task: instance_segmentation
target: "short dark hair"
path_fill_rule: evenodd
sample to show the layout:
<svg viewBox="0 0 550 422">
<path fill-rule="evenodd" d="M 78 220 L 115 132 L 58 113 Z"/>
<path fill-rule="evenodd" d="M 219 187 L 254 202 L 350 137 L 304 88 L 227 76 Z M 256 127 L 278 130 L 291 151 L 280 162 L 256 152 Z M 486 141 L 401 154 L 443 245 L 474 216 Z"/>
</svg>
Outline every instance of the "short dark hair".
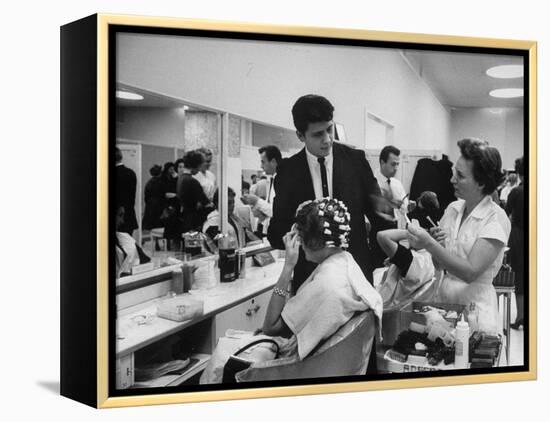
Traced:
<svg viewBox="0 0 550 422">
<path fill-rule="evenodd" d="M 418 199 L 418 203 L 421 204 L 424 209 L 428 211 L 436 211 L 440 209 L 440 205 L 436 193 L 432 191 L 425 191 L 420 194 Z"/>
<path fill-rule="evenodd" d="M 182 158 L 178 158 L 180 159 L 177 159 L 174 163 L 175 170 L 177 171 L 178 168 L 180 163 L 184 163 L 183 159 Z"/>
<path fill-rule="evenodd" d="M 219 189 L 216 189 L 213 195 L 212 201 L 214 204 L 216 208 L 218 208 L 219 194 Z M 235 191 L 230 187 L 228 187 L 228 197 L 231 196 L 236 196 Z"/>
<path fill-rule="evenodd" d="M 460 140 L 457 144 L 460 149 L 463 158 L 473 163 L 473 175 L 474 179 L 478 184 L 483 186 L 482 192 L 486 195 L 493 193 L 500 184 L 504 181 L 505 175 L 502 169 L 502 162 L 500 154 L 497 148 L 489 146 L 488 142 L 484 140 L 475 138 L 467 138 Z"/>
<path fill-rule="evenodd" d="M 523 156 L 515 160 L 515 164 L 514 166 L 516 173 L 520 176 L 524 176 L 524 158 Z"/>
<path fill-rule="evenodd" d="M 195 150 L 191 150 L 193 151 L 189 151 L 184 155 L 183 160 L 184 166 L 189 169 L 196 169 L 201 166 L 204 162 L 205 158 L 203 154 Z"/>
<path fill-rule="evenodd" d="M 275 159 L 278 165 L 281 162 L 282 158 L 281 152 L 277 146 L 273 145 L 269 145 L 261 147 L 258 150 L 260 154 L 265 153 L 267 159 L 270 161 L 274 159 Z"/>
<path fill-rule="evenodd" d="M 121 150 L 117 147 L 115 147 L 115 163 L 121 162 L 123 158 Z"/>
<path fill-rule="evenodd" d="M 390 145 L 388 145 L 383 148 L 380 153 L 379 160 L 380 161 L 387 162 L 390 154 L 394 154 L 395 156 L 399 156 L 401 152 L 397 147 Z"/>
<path fill-rule="evenodd" d="M 309 123 L 313 123 L 331 121 L 333 118 L 334 107 L 327 98 L 318 95 L 310 94 L 301 97 L 297 100 L 292 108 L 293 121 L 297 131 L 303 134 L 308 130 Z"/>
<path fill-rule="evenodd" d="M 160 165 L 154 164 L 150 169 L 150 175 L 154 177 L 159 176 L 161 173 L 162 169 Z"/>
</svg>

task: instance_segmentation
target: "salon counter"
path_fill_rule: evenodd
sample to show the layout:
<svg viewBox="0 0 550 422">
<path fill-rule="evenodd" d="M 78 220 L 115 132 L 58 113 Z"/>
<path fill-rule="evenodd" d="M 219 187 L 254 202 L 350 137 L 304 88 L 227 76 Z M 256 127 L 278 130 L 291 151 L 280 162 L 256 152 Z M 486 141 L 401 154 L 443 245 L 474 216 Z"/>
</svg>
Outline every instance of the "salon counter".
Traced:
<svg viewBox="0 0 550 422">
<path fill-rule="evenodd" d="M 117 328 L 116 352 L 117 366 L 117 388 L 126 388 L 132 385 L 134 381 L 119 382 L 120 374 L 133 372 L 134 359 L 132 354 L 176 333 L 189 332 L 189 342 L 193 344 L 195 351 L 202 354 L 211 354 L 219 336 L 224 334 L 225 328 L 248 329 L 260 328 L 269 296 L 267 292 L 275 286 L 285 261 L 279 258 L 275 263 L 262 267 L 251 267 L 247 269 L 246 278 L 227 283 L 220 283 L 214 288 L 203 290 L 192 290 L 188 293 L 191 297 L 204 301 L 203 315 L 194 319 L 181 322 L 172 321 L 157 316 L 157 306 L 166 296 L 154 299 L 129 307 L 118 312 L 116 324 Z"/>
</svg>

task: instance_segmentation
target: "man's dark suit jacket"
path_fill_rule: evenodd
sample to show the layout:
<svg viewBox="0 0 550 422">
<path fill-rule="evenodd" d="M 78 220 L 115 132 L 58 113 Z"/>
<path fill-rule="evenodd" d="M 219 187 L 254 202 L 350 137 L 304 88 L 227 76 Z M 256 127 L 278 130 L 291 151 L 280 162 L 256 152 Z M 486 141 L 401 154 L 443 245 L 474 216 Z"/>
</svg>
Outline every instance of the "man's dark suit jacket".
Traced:
<svg viewBox="0 0 550 422">
<path fill-rule="evenodd" d="M 135 202 L 137 179 L 134 171 L 122 165 L 115 166 L 115 192 L 116 202 L 123 206 L 125 211 L 123 225 L 117 230 L 131 234 L 138 226 L 135 211 Z"/>
<path fill-rule="evenodd" d="M 347 207 L 351 217 L 350 227 L 351 231 L 348 251 L 352 254 L 367 278 L 372 282 L 372 266 L 369 261 L 369 255 L 368 238 L 364 218 L 365 214 L 370 221 L 374 220 L 374 204 L 372 200 L 372 195 L 380 195 L 380 190 L 364 152 L 335 142 L 333 146 L 333 197 L 342 201 Z M 296 209 L 303 201 L 315 199 L 313 183 L 304 149 L 280 163 L 274 183 L 276 195 L 273 202 L 273 214 L 268 231 L 268 239 L 273 247 L 277 249 L 284 249 L 282 238 L 291 228 L 295 220 Z M 315 268 L 316 264 L 306 261 L 302 250 L 300 250 L 300 257 L 294 270 L 293 289 L 296 290 Z"/>
</svg>

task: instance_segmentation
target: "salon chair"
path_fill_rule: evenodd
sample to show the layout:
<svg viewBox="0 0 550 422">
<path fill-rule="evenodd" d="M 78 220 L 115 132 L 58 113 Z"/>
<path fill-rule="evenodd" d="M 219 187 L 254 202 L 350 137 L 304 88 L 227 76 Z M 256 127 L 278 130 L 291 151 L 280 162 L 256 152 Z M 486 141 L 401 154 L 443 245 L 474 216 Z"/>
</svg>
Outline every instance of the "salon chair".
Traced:
<svg viewBox="0 0 550 422">
<path fill-rule="evenodd" d="M 235 375 L 237 382 L 244 382 L 291 379 L 315 378 L 365 374 L 375 335 L 378 330 L 376 319 L 372 310 L 357 313 L 336 332 L 319 346 L 308 356 L 301 361 L 296 357 L 290 357 L 252 364 L 249 368 L 239 372 Z"/>
</svg>

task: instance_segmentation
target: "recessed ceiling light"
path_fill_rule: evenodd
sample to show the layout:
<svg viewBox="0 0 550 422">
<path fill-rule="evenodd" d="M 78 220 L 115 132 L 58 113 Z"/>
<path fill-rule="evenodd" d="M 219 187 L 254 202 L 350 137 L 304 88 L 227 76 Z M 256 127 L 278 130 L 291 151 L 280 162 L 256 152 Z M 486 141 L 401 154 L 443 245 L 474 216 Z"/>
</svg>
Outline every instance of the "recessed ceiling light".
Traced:
<svg viewBox="0 0 550 422">
<path fill-rule="evenodd" d="M 522 65 L 503 65 L 497 66 L 491 68 L 486 71 L 486 74 L 494 78 L 516 78 L 523 77 L 524 70 Z"/>
<path fill-rule="evenodd" d="M 144 98 L 142 95 L 135 93 L 127 91 L 116 90 L 116 97 L 121 99 L 138 101 L 139 100 L 143 100 Z"/>
<path fill-rule="evenodd" d="M 498 89 L 492 90 L 489 94 L 490 96 L 498 98 L 512 98 L 523 97 L 524 93 L 522 88 L 506 88 L 502 89 Z"/>
</svg>

